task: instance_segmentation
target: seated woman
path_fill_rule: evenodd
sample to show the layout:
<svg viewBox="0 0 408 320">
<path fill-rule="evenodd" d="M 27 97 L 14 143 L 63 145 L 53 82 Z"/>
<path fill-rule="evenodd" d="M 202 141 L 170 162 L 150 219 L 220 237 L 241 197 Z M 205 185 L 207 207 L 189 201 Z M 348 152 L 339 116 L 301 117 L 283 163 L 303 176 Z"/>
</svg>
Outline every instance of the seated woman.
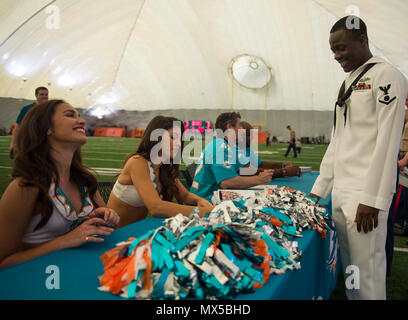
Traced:
<svg viewBox="0 0 408 320">
<path fill-rule="evenodd" d="M 108 201 L 108 207 L 114 209 L 120 216 L 119 228 L 145 218 L 148 212 L 157 217 L 167 217 L 174 216 L 180 213 L 188 217 L 195 208 L 201 218 L 214 207 L 208 201 L 189 192 L 179 180 L 179 162 L 183 147 L 182 139 L 183 127 L 182 122 L 174 118 L 161 116 L 157 116 L 151 120 L 146 129 L 136 153 L 131 154 L 126 158 L 124 166 L 113 188 Z M 190 204 L 184 205 L 172 202 L 173 196 L 181 203 Z"/>
<path fill-rule="evenodd" d="M 19 128 L 19 134 L 16 142 L 15 155 L 12 171 L 12 181 L 0 200 L 0 268 L 23 262 L 61 249 L 77 247 L 87 242 L 103 242 L 103 239 L 96 236 L 109 236 L 119 221 L 119 216 L 111 209 L 106 208 L 103 200 L 97 190 L 97 180 L 82 163 L 80 148 L 87 140 L 84 128 L 85 122 L 71 105 L 62 100 L 50 100 L 33 108 L 28 112 Z"/>
</svg>

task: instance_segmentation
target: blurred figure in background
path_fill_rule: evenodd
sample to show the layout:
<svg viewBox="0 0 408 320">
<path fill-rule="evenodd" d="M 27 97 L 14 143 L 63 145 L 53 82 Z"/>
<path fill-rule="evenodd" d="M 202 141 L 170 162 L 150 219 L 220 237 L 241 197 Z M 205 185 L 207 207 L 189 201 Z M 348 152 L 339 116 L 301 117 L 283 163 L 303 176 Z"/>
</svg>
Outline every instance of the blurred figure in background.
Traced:
<svg viewBox="0 0 408 320">
<path fill-rule="evenodd" d="M 288 124 L 287 128 L 290 132 L 289 145 L 287 150 L 285 154 L 285 157 L 287 157 L 291 150 L 292 149 L 293 149 L 294 155 L 293 157 L 295 158 L 297 157 L 296 146 L 295 144 L 296 140 L 295 132 L 291 126 L 289 125 Z"/>
<path fill-rule="evenodd" d="M 34 103 L 24 106 L 21 110 L 16 120 L 16 123 L 13 131 L 12 138 L 9 149 L 9 153 L 11 158 L 13 159 L 14 148 L 19 130 L 18 129 L 24 117 L 29 110 L 36 105 L 40 104 L 40 103 L 48 101 L 48 89 L 45 87 L 39 87 L 35 89 L 35 94 L 36 100 Z"/>
<path fill-rule="evenodd" d="M 301 153 L 302 145 L 300 139 L 296 139 L 296 143 L 295 144 L 296 148 L 296 152 L 300 154 Z"/>
</svg>

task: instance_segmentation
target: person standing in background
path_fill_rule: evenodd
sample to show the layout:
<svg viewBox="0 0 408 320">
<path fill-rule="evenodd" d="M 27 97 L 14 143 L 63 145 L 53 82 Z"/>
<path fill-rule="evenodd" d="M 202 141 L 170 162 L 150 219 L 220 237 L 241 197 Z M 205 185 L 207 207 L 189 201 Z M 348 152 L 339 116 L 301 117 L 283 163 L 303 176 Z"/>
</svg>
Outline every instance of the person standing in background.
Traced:
<svg viewBox="0 0 408 320">
<path fill-rule="evenodd" d="M 401 144 L 400 149 L 400 153 L 399 158 L 402 159 L 408 151 L 408 109 L 405 110 L 404 128 L 402 136 Z M 408 96 L 405 101 L 405 105 L 407 109 L 408 107 Z"/>
<path fill-rule="evenodd" d="M 302 145 L 300 139 L 296 139 L 296 144 L 295 142 L 296 148 L 296 152 L 300 154 L 301 153 Z"/>
<path fill-rule="evenodd" d="M 35 93 L 36 101 L 33 103 L 25 106 L 21 109 L 19 114 L 16 120 L 16 123 L 15 128 L 13 132 L 12 138 L 9 149 L 10 158 L 12 158 L 13 160 L 14 154 L 14 148 L 16 141 L 18 133 L 18 128 L 20 125 L 24 117 L 29 110 L 36 105 L 48 101 L 48 89 L 45 87 L 39 87 L 35 89 Z"/>
<path fill-rule="evenodd" d="M 397 184 L 398 192 L 394 196 L 393 203 L 390 210 L 390 214 L 393 218 L 393 230 L 395 234 L 402 236 L 408 236 L 408 187 L 405 183 Z M 403 171 L 405 167 L 408 167 L 408 152 L 402 159 L 398 161 L 398 166 L 400 171 Z"/>
<path fill-rule="evenodd" d="M 267 130 L 266 135 L 266 145 L 268 148 L 271 144 L 270 139 L 270 134 Z"/>
<path fill-rule="evenodd" d="M 400 148 L 399 159 L 397 169 L 396 193 L 394 195 L 388 214 L 387 227 L 386 250 L 387 269 L 386 273 L 387 277 L 391 275 L 391 269 L 394 247 L 394 235 L 404 235 L 404 233 L 408 234 L 408 226 L 404 229 L 403 227 L 404 223 L 404 219 L 400 219 L 400 217 L 405 215 L 407 202 L 407 188 L 399 184 L 399 178 L 400 170 L 403 170 L 407 164 L 405 160 L 407 152 L 408 124 L 407 122 L 408 116 L 408 110 L 405 110 L 404 129 Z M 408 96 L 406 100 L 406 106 L 408 103 Z"/>
<path fill-rule="evenodd" d="M 391 270 L 391 266 L 394 244 L 394 235 L 404 236 L 408 236 L 408 195 L 408 187 L 400 183 L 397 178 L 397 183 L 396 185 L 397 191 L 394 195 L 392 203 L 389 212 L 388 227 L 386 248 L 387 252 L 387 275 L 389 275 Z M 406 109 L 405 114 L 404 129 L 400 149 L 398 165 L 398 174 L 408 166 L 408 109 Z M 408 95 L 405 102 L 406 107 L 408 107 Z"/>
<path fill-rule="evenodd" d="M 289 124 L 287 127 L 287 128 L 290 132 L 290 136 L 288 149 L 287 150 L 285 154 L 285 157 L 287 157 L 290 152 L 291 149 L 293 149 L 294 154 L 294 158 L 296 158 L 297 157 L 296 146 L 295 144 L 296 142 L 295 132 Z"/>
</svg>

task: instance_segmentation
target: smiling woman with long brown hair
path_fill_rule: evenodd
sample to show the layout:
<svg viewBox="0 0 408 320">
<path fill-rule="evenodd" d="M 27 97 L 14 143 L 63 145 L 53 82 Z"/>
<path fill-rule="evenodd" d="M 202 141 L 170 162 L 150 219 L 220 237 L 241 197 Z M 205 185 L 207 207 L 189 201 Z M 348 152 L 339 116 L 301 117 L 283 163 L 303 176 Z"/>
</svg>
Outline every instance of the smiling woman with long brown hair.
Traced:
<svg viewBox="0 0 408 320">
<path fill-rule="evenodd" d="M 204 215 L 214 207 L 206 200 L 189 192 L 178 179 L 179 173 L 179 166 L 178 161 L 183 149 L 182 137 L 183 125 L 177 118 L 158 116 L 151 120 L 145 131 L 137 151 L 126 158 L 124 166 L 111 192 L 107 206 L 114 209 L 120 216 L 119 228 L 147 217 L 148 212 L 157 217 L 167 217 L 174 216 L 180 213 L 187 216 L 196 208 L 200 216 Z M 188 205 L 179 204 L 172 202 L 173 196 L 180 202 Z"/>
<path fill-rule="evenodd" d="M 87 140 L 85 132 L 85 122 L 74 108 L 63 100 L 51 100 L 37 106 L 28 112 L 21 124 L 19 135 L 16 142 L 15 155 L 12 172 L 12 180 L 0 201 L 0 268 L 19 263 L 60 249 L 76 247 L 86 242 L 102 242 L 102 239 L 92 235 L 110 235 L 120 218 L 113 210 L 107 208 L 97 190 L 97 182 L 94 176 L 82 163 L 80 148 Z"/>
</svg>

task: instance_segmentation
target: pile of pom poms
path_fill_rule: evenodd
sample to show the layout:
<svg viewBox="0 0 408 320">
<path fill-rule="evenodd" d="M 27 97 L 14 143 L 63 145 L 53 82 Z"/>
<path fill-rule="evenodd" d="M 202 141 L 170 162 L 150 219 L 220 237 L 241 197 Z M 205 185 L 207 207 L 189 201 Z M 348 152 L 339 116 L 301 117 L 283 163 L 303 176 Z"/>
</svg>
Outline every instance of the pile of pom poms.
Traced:
<svg viewBox="0 0 408 320">
<path fill-rule="evenodd" d="M 316 229 L 324 238 L 329 227 L 329 218 L 324 209 L 319 207 L 302 192 L 283 188 L 276 188 L 265 193 L 260 192 L 246 198 L 238 196 L 231 200 L 221 202 L 202 219 L 195 213 L 187 217 L 180 214 L 164 221 L 164 225 L 137 238 L 129 238 L 101 256 L 104 267 L 104 274 L 99 277 L 101 289 L 126 298 L 147 299 L 230 299 L 242 293 L 252 292 L 266 283 L 271 273 L 281 274 L 288 270 L 300 269 L 301 252 L 295 237 L 301 237 L 302 229 Z"/>
</svg>

